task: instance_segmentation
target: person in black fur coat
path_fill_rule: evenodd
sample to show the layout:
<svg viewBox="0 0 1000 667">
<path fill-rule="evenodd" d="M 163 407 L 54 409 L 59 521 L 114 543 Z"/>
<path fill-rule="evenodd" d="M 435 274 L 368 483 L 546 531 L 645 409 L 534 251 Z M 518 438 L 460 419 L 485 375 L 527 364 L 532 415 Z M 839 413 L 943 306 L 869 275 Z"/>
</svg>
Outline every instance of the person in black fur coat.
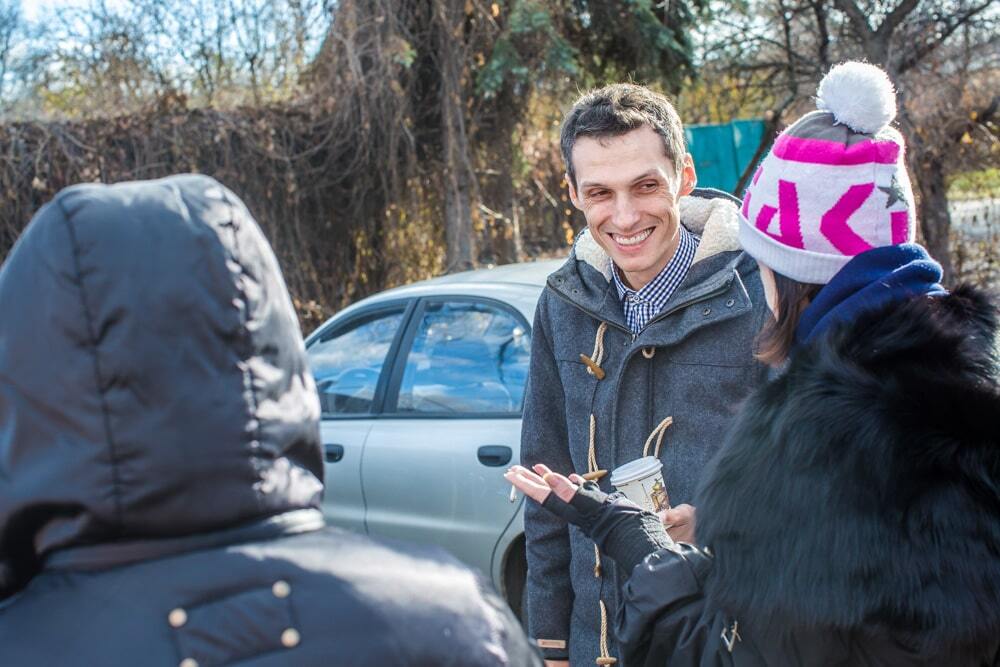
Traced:
<svg viewBox="0 0 1000 667">
<path fill-rule="evenodd" d="M 543 466 L 511 469 L 507 478 L 537 502 L 580 527 L 630 575 L 614 625 L 628 665 L 1000 665 L 1000 359 L 997 308 L 985 293 L 966 286 L 948 292 L 939 285 L 941 270 L 913 240 L 913 200 L 903 164 L 901 138 L 888 124 L 895 112 L 893 92 L 883 72 L 870 65 L 849 62 L 832 70 L 820 85 L 817 111 L 805 116 L 780 135 L 745 196 L 741 242 L 761 265 L 776 320 L 761 334 L 759 356 L 779 366 L 778 377 L 746 401 L 721 452 L 709 468 L 698 492 L 697 546 L 671 543 L 657 517 L 575 475 L 564 477 Z"/>
</svg>

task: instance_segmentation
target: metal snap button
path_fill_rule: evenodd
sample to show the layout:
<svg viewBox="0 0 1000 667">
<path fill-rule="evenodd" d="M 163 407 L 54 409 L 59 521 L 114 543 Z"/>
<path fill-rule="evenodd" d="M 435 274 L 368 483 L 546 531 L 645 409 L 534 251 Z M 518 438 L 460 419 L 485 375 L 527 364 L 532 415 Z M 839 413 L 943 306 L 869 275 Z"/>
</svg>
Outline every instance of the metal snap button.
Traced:
<svg viewBox="0 0 1000 667">
<path fill-rule="evenodd" d="M 734 299 L 731 298 L 726 301 L 726 306 L 731 308 L 735 303 L 735 299 Z"/>
<path fill-rule="evenodd" d="M 179 667 L 198 667 L 198 662 L 192 658 L 185 658 L 179 663 Z"/>
<path fill-rule="evenodd" d="M 300 635 L 298 631 L 293 628 L 288 628 L 282 633 L 281 638 L 282 645 L 288 648 L 292 648 L 296 646 L 300 643 Z"/>
<path fill-rule="evenodd" d="M 168 614 L 168 622 L 171 627 L 175 628 L 179 628 L 185 625 L 187 620 L 187 616 L 186 611 L 182 608 L 175 608 Z"/>
<path fill-rule="evenodd" d="M 711 309 L 710 307 L 706 307 L 703 311 L 703 316 L 706 316 L 710 315 L 711 311 Z"/>
<path fill-rule="evenodd" d="M 278 598 L 285 598 L 289 596 L 291 591 L 289 584 L 282 580 L 273 583 L 272 590 L 273 595 Z"/>
</svg>

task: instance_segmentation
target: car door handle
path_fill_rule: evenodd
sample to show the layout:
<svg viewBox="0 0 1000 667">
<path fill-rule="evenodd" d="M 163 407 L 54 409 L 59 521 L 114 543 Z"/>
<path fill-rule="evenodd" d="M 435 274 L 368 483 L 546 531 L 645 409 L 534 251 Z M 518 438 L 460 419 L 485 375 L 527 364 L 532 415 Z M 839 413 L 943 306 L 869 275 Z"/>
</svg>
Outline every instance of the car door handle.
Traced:
<svg viewBox="0 0 1000 667">
<path fill-rule="evenodd" d="M 480 447 L 477 454 L 480 462 L 484 465 L 491 467 L 498 467 L 503 466 L 510 462 L 512 458 L 512 449 L 507 446 L 490 445 Z"/>
<path fill-rule="evenodd" d="M 343 457 L 344 453 L 344 446 L 339 444 L 324 444 L 324 457 L 326 462 L 333 463 L 340 461 Z"/>
</svg>

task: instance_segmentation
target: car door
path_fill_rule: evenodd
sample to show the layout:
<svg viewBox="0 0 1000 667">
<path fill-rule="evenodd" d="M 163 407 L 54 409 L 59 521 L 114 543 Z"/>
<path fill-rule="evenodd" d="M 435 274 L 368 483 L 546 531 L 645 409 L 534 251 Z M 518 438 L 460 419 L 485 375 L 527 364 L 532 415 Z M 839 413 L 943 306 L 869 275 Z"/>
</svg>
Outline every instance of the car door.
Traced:
<svg viewBox="0 0 1000 667">
<path fill-rule="evenodd" d="M 316 335 L 311 337 L 307 352 L 319 395 L 321 407 L 321 432 L 325 464 L 325 488 L 323 509 L 329 523 L 360 532 L 365 532 L 365 511 L 361 480 L 362 452 L 373 423 L 382 406 L 394 357 L 413 306 L 412 301 L 398 301 L 355 310 L 342 318 L 335 318 Z"/>
<path fill-rule="evenodd" d="M 530 329 L 523 316 L 508 305 L 495 300 L 467 297 L 434 297 L 421 300 L 400 350 L 383 414 L 372 427 L 363 456 L 363 485 L 367 502 L 366 522 L 369 533 L 442 545 L 464 561 L 489 573 L 494 546 L 520 506 L 509 501 L 510 486 L 503 478 L 504 471 L 519 460 L 520 420 L 530 349 Z"/>
</svg>

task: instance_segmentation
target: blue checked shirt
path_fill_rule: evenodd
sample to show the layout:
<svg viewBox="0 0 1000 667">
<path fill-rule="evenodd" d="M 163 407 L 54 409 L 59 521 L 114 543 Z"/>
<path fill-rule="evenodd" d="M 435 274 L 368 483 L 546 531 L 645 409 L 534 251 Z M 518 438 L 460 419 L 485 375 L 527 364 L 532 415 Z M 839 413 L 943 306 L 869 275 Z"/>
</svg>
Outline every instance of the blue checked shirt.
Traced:
<svg viewBox="0 0 1000 667">
<path fill-rule="evenodd" d="M 620 277 L 617 267 L 612 263 L 611 270 L 613 279 L 623 306 L 626 322 L 633 334 L 638 334 L 652 318 L 662 310 L 671 296 L 684 279 L 693 261 L 700 239 L 681 225 L 679 245 L 674 255 L 661 272 L 644 287 L 637 291 L 626 286 Z"/>
</svg>

